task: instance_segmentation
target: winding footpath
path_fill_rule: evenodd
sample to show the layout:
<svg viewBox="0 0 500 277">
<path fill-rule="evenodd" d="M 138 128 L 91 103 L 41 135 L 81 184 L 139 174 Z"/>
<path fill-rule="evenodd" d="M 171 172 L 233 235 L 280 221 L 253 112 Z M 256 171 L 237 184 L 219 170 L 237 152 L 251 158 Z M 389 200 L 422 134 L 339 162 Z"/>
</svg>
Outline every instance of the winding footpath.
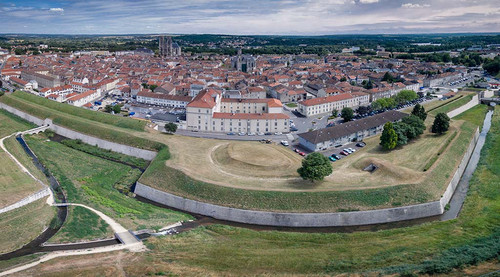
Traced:
<svg viewBox="0 0 500 277">
<path fill-rule="evenodd" d="M 48 192 L 48 194 L 38 198 L 39 199 L 48 195 L 47 204 L 57 207 L 64 206 L 77 206 L 85 208 L 95 213 L 109 225 L 115 233 L 115 237 L 120 240 L 123 244 L 85 249 L 76 250 L 58 251 L 47 254 L 40 259 L 34 262 L 10 269 L 4 272 L 0 272 L 0 276 L 4 276 L 22 271 L 30 268 L 42 263 L 58 257 L 93 254 L 122 250 L 128 250 L 134 252 L 146 251 L 146 248 L 142 242 L 124 227 L 108 216 L 98 210 L 82 204 L 72 203 L 56 203 L 53 193 L 48 186 L 38 179 L 9 152 L 4 145 L 4 140 L 19 133 L 16 133 L 0 139 L 0 146 L 19 167 L 32 178 L 46 188 Z M 39 131 L 40 127 L 35 128 L 21 133 L 28 133 L 31 131 Z"/>
</svg>

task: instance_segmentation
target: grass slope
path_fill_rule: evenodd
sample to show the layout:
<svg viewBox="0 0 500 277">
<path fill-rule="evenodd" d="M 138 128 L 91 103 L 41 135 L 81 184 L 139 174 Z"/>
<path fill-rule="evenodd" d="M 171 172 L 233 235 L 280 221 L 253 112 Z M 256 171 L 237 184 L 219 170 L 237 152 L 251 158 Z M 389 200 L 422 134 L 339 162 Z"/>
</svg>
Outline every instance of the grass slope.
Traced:
<svg viewBox="0 0 500 277">
<path fill-rule="evenodd" d="M 160 149 L 162 145 L 158 143 L 129 134 L 133 129 L 125 129 L 126 124 L 120 124 L 107 119 L 109 117 L 115 117 L 111 115 L 73 107 L 69 105 L 57 103 L 49 100 L 45 100 L 58 105 L 66 105 L 65 108 L 77 109 L 78 112 L 66 111 L 60 108 L 54 108 L 50 105 L 40 104 L 35 101 L 41 97 L 32 98 L 32 96 L 27 97 L 26 93 L 16 93 L 0 97 L 0 101 L 10 106 L 28 113 L 42 119 L 51 118 L 54 123 L 79 132 L 114 142 L 130 145 L 145 149 L 154 150 Z M 135 122 L 140 122 L 140 124 L 145 124 L 144 122 L 126 118 Z M 124 118 L 116 117 L 118 120 Z"/>
<path fill-rule="evenodd" d="M 46 197 L 19 208 L 2 214 L 0 214 L 0 253 L 10 252 L 19 248 L 37 237 L 44 229 L 48 227 L 55 214 L 54 208 L 47 205 L 46 203 Z"/>
<path fill-rule="evenodd" d="M 70 206 L 69 216 L 64 224 L 57 234 L 48 241 L 51 243 L 61 243 L 87 241 L 90 238 L 94 240 L 98 239 L 113 238 L 113 231 L 106 222 L 93 212 L 85 208 L 77 206 Z M 81 227 L 85 225 L 85 229 Z"/>
<path fill-rule="evenodd" d="M 497 240 L 500 229 L 500 151 L 500 110 L 497 108 L 491 130 L 484 147 L 478 168 L 473 177 L 469 193 L 462 212 L 458 219 L 445 222 L 435 222 L 412 227 L 374 232 L 362 232 L 349 234 L 341 233 L 322 234 L 318 233 L 292 233 L 273 231 L 255 231 L 247 229 L 218 225 L 200 227 L 192 231 L 175 236 L 149 239 L 148 244 L 154 251 L 143 258 L 145 262 L 136 264 L 130 271 L 153 274 L 159 271 L 185 275 L 189 272 L 193 275 L 273 275 L 277 274 L 330 275 L 354 272 L 379 271 L 383 273 L 398 272 L 403 273 L 409 270 L 423 270 L 430 273 L 437 269 L 447 272 L 455 267 L 477 263 L 492 256 L 488 254 L 500 251 Z M 481 243 L 488 245 L 490 247 L 480 247 Z"/>
<path fill-rule="evenodd" d="M 472 100 L 473 95 L 469 94 L 455 101 L 452 101 L 431 111 L 429 111 L 429 114 L 433 115 L 437 115 L 439 113 L 447 113 L 456 109 L 466 104 Z"/>
<path fill-rule="evenodd" d="M 91 206 L 113 218 L 129 229 L 158 228 L 174 222 L 191 219 L 191 217 L 181 213 L 159 208 L 149 204 L 140 202 L 124 194 L 119 192 L 117 188 L 128 187 L 137 180 L 141 172 L 128 166 L 99 158 L 71 148 L 56 142 L 48 141 L 41 135 L 27 136 L 26 141 L 42 162 L 53 174 L 60 183 L 66 194 L 68 202 L 82 203 Z"/>
</svg>

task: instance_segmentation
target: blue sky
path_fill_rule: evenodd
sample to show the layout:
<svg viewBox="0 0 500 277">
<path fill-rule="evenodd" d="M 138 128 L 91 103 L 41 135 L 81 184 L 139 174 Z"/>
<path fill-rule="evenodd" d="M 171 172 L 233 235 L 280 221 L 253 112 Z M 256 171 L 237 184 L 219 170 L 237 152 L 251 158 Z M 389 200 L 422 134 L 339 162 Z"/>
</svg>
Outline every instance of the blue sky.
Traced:
<svg viewBox="0 0 500 277">
<path fill-rule="evenodd" d="M 498 0 L 267 0 L 173 0 L 90 0 L 86 1 L 72 0 L 44 0 L 10 1 L 0 0 L 0 33 L 78 34 L 100 34 L 199 33 L 226 34 L 276 34 L 305 35 L 360 33 L 428 33 L 451 32 L 500 32 L 500 6 Z"/>
</svg>

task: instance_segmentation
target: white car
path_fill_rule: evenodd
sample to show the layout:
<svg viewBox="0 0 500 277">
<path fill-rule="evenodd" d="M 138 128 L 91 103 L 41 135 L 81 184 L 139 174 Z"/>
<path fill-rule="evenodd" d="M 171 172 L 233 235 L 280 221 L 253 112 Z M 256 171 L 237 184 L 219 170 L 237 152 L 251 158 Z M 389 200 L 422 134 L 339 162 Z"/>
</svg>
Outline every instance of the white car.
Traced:
<svg viewBox="0 0 500 277">
<path fill-rule="evenodd" d="M 259 136 L 263 136 L 266 134 L 263 132 L 258 132 L 257 135 Z"/>
<path fill-rule="evenodd" d="M 249 135 L 247 136 L 253 136 L 257 135 L 253 132 L 251 132 L 247 134 Z"/>
<path fill-rule="evenodd" d="M 247 134 L 245 132 L 241 132 L 237 134 L 240 136 L 244 136 Z"/>
<path fill-rule="evenodd" d="M 343 151 L 349 153 L 349 154 L 354 153 L 349 149 L 343 149 Z"/>
<path fill-rule="evenodd" d="M 276 132 L 273 134 L 278 135 L 282 135 L 282 132 Z"/>
<path fill-rule="evenodd" d="M 283 146 L 289 146 L 289 145 L 288 141 L 284 140 L 282 140 L 281 143 Z"/>
<path fill-rule="evenodd" d="M 352 148 L 348 148 L 348 150 L 350 150 L 352 152 L 356 152 L 356 150 Z"/>
</svg>

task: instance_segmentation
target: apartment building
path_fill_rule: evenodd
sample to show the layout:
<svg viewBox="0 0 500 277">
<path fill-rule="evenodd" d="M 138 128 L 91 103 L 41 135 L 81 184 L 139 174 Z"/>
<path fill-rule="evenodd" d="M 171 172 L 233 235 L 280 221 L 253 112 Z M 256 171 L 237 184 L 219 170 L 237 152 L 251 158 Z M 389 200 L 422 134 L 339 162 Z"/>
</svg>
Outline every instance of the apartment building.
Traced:
<svg viewBox="0 0 500 277">
<path fill-rule="evenodd" d="M 184 96 L 172 95 L 162 94 L 142 91 L 137 94 L 137 102 L 145 104 L 150 104 L 154 105 L 170 107 L 185 108 L 192 98 L 188 96 Z"/>
<path fill-rule="evenodd" d="M 369 104 L 369 95 L 365 93 L 359 92 L 353 93 L 345 93 L 324 97 L 314 98 L 302 101 L 298 103 L 297 111 L 303 115 L 307 117 L 331 113 L 334 109 L 339 111 L 346 107 L 355 108 L 360 106 L 364 106 Z"/>
<path fill-rule="evenodd" d="M 222 98 L 222 91 L 213 89 L 208 89 L 201 92 L 188 104 L 186 109 L 187 125 L 187 130 L 193 130 L 215 132 L 242 132 L 246 133 L 273 132 L 289 132 L 289 116 L 283 114 L 282 103 L 276 99 L 240 99 Z"/>
</svg>

